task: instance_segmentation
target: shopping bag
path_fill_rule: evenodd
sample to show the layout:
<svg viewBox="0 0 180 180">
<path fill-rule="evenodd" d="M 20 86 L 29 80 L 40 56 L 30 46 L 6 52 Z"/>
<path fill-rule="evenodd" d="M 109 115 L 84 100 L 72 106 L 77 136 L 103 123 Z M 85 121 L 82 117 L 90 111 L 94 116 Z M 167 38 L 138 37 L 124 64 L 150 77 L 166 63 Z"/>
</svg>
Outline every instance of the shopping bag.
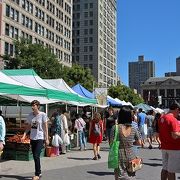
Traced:
<svg viewBox="0 0 180 180">
<path fill-rule="evenodd" d="M 115 130 L 115 134 L 113 142 L 110 144 L 110 148 L 108 156 L 108 168 L 110 169 L 114 169 L 118 168 L 119 164 L 119 141 L 117 139 L 119 138 L 117 138 L 119 133 L 118 132 L 118 125 L 116 125 Z"/>
<path fill-rule="evenodd" d="M 63 140 L 61 138 L 58 134 L 54 134 L 56 135 L 53 135 L 52 140 L 51 144 L 52 142 L 52 146 L 56 147 L 60 147 L 58 146 L 63 144 Z"/>
<path fill-rule="evenodd" d="M 67 147 L 70 143 L 70 139 L 68 133 L 66 133 L 64 137 L 64 143 Z"/>
</svg>

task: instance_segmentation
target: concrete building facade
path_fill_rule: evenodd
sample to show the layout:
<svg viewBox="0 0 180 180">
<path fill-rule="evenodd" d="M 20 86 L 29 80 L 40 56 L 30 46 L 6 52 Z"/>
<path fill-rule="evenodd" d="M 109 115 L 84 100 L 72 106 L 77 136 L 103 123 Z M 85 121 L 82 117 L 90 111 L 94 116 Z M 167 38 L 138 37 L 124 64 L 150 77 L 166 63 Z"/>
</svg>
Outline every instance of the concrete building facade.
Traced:
<svg viewBox="0 0 180 180">
<path fill-rule="evenodd" d="M 159 106 L 163 108 L 168 108 L 171 103 L 176 100 L 178 102 L 180 102 L 180 76 L 175 76 L 171 77 L 154 77 L 150 78 L 141 85 L 141 89 L 143 98 L 146 103 L 155 107 Z"/>
<path fill-rule="evenodd" d="M 154 61 L 146 61 L 144 60 L 144 56 L 138 56 L 138 61 L 136 62 L 130 62 L 128 63 L 129 77 L 129 87 L 133 89 L 136 89 L 139 94 L 141 93 L 141 84 L 145 82 L 148 79 L 155 76 L 155 65 Z"/>
<path fill-rule="evenodd" d="M 116 47 L 116 40 L 117 42 L 116 33 L 116 0 L 74 0 L 73 3 L 73 45 L 72 58 L 73 62 L 81 65 L 85 68 L 91 68 L 92 72 L 98 83 L 99 87 L 107 87 L 112 84 L 117 85 L 117 70 Z"/>
<path fill-rule="evenodd" d="M 8 54 L 13 56 L 14 50 L 13 40 L 21 37 L 25 38 L 34 43 L 42 44 L 51 50 L 58 58 L 59 62 L 67 66 L 71 67 L 72 63 L 72 0 L 4 0 L 0 2 L 0 55 Z"/>
</svg>

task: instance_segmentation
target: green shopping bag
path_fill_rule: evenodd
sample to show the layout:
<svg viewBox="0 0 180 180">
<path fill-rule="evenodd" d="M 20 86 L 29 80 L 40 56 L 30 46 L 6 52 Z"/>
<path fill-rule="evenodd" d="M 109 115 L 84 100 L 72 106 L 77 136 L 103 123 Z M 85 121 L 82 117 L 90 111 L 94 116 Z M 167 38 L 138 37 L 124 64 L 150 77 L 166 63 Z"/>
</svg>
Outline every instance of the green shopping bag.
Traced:
<svg viewBox="0 0 180 180">
<path fill-rule="evenodd" d="M 116 125 L 115 130 L 115 134 L 113 142 L 110 144 L 110 148 L 108 156 L 108 168 L 110 169 L 114 169 L 118 168 L 119 164 L 119 141 L 117 139 L 119 133 L 118 132 L 118 125 Z"/>
</svg>

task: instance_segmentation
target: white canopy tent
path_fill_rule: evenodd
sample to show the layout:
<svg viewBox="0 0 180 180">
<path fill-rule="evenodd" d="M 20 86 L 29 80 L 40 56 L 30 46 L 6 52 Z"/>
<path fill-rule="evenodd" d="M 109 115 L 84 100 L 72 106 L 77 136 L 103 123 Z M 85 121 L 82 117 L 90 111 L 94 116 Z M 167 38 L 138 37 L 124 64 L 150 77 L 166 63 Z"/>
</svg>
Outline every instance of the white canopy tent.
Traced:
<svg viewBox="0 0 180 180">
<path fill-rule="evenodd" d="M 86 98 L 77 98 L 79 99 L 75 98 L 78 97 L 77 94 L 75 94 L 69 91 L 70 92 L 65 91 L 68 92 L 63 94 L 66 95 L 67 99 L 64 96 L 63 98 L 62 90 L 59 89 L 51 85 L 42 79 L 37 75 L 33 69 L 19 69 L 17 70 L 3 70 L 3 74 L 4 73 L 16 81 L 23 84 L 24 85 L 29 86 L 35 88 L 42 89 L 53 90 L 48 92 L 52 98 L 46 103 L 45 101 L 45 105 L 46 104 L 53 102 L 61 102 L 71 104 L 80 105 L 78 106 L 84 105 L 82 106 L 87 105 L 92 103 Z M 56 98 L 57 96 L 57 100 Z M 72 98 L 72 102 L 71 100 Z M 68 93 L 70 94 L 67 94 Z"/>
</svg>

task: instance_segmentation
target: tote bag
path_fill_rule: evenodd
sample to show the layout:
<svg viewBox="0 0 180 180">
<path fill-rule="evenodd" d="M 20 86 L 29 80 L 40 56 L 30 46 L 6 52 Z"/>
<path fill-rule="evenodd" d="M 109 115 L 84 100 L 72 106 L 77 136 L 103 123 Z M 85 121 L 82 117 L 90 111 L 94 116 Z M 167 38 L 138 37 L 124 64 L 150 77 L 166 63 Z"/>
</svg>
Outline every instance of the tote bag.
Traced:
<svg viewBox="0 0 180 180">
<path fill-rule="evenodd" d="M 108 156 L 108 168 L 110 169 L 114 169 L 118 168 L 119 164 L 119 148 L 118 133 L 119 135 L 118 130 L 118 125 L 116 125 L 115 130 L 115 134 L 113 142 L 110 144 L 110 148 Z"/>
</svg>

